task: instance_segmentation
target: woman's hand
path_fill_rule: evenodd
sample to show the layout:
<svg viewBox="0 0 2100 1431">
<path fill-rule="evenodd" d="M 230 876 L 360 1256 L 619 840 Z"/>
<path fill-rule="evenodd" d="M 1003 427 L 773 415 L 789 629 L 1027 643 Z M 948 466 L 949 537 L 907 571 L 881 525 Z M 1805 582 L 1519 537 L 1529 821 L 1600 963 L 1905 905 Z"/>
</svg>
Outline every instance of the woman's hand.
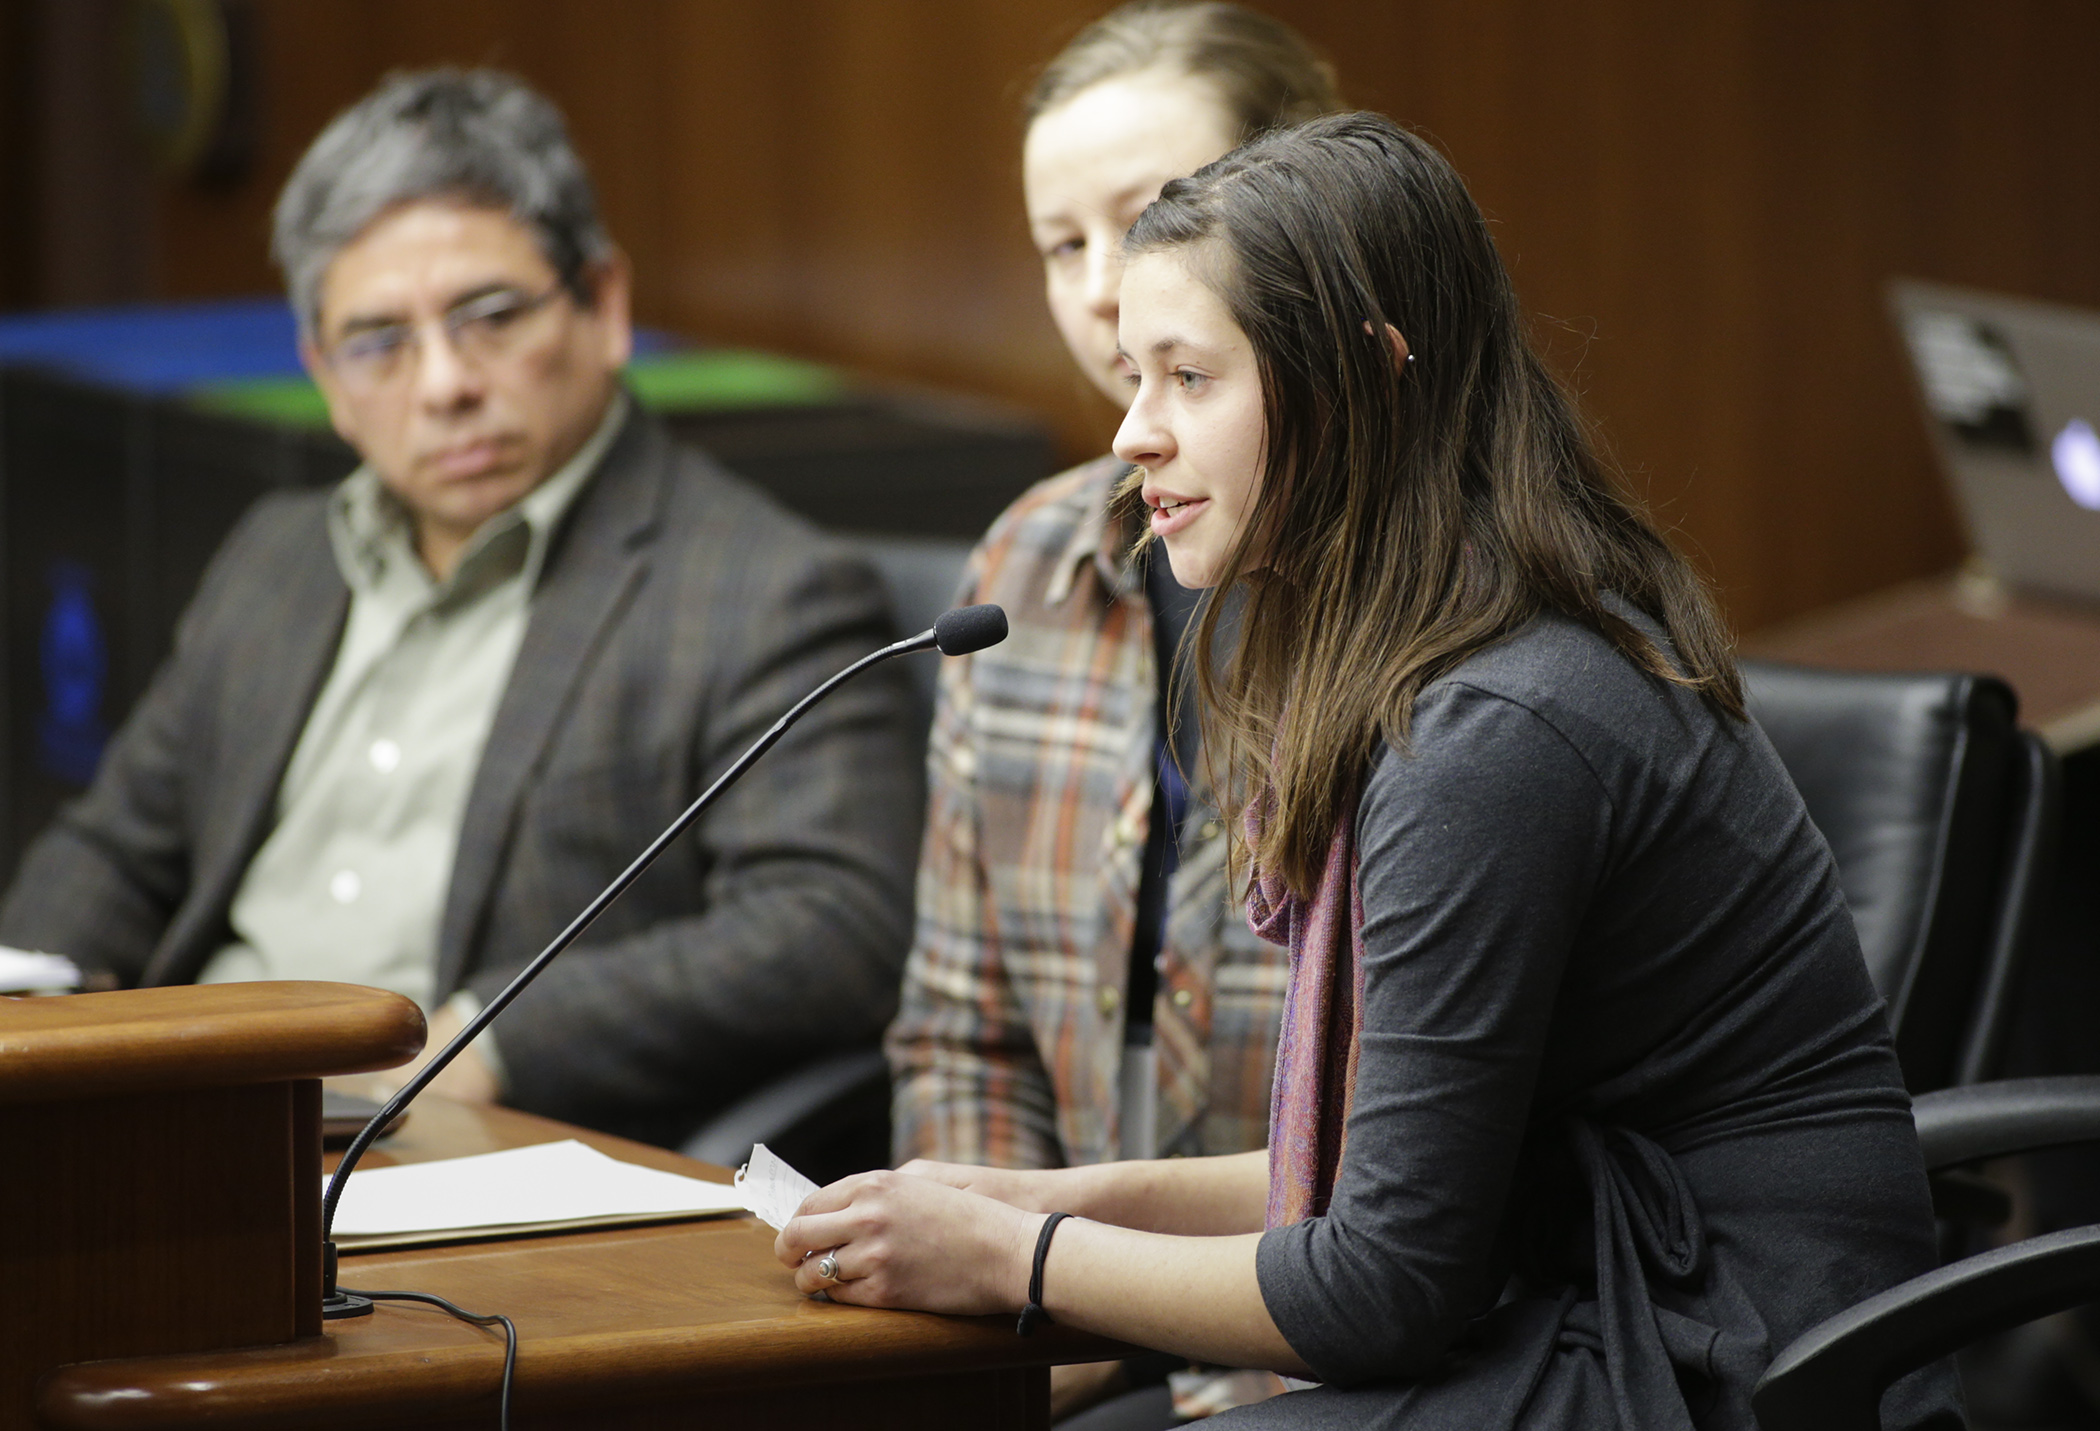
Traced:
<svg viewBox="0 0 2100 1431">
<path fill-rule="evenodd" d="M 811 1193 L 775 1240 L 776 1256 L 794 1271 L 797 1289 L 843 1303 L 964 1315 L 1013 1314 L 1024 1304 L 1043 1215 L 933 1177 L 886 1171 L 856 1175 Z M 1082 1217 L 1060 1224 L 1046 1271 L 1043 1303 L 1054 1320 L 1075 1329 L 1200 1360 L 1306 1374 L 1304 1364 L 1277 1329 L 1259 1289 L 1256 1256 L 1262 1234 L 1175 1236 L 1129 1230 Z M 984 1170 L 949 1168 L 944 1176 L 976 1182 Z M 1056 1178 L 1058 1174 L 1009 1174 L 1009 1179 Z"/>
<path fill-rule="evenodd" d="M 1015 1312 L 1024 1304 L 1040 1216 L 944 1181 L 905 1172 L 878 1171 L 850 1177 L 813 1192 L 776 1238 L 776 1257 L 796 1271 L 796 1286 L 807 1295 L 822 1291 L 836 1302 L 967 1315 Z M 836 1261 L 836 1278 L 826 1278 L 819 1269 L 827 1253 Z"/>
</svg>

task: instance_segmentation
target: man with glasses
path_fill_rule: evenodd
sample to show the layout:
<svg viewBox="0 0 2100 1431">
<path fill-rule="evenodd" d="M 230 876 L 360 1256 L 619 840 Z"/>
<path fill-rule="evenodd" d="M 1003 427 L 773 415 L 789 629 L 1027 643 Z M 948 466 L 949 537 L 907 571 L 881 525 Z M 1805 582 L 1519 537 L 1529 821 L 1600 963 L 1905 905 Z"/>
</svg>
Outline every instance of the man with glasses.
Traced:
<svg viewBox="0 0 2100 1431">
<path fill-rule="evenodd" d="M 294 171 L 275 211 L 275 245 L 301 325 L 303 358 L 363 465 L 332 492 L 283 494 L 260 502 L 221 549 L 181 627 L 177 649 L 111 748 L 93 785 L 33 846 L 0 913 L 0 942 L 63 954 L 129 984 L 314 977 L 393 988 L 432 1012 L 432 1047 L 461 1026 L 751 740 L 819 680 L 891 638 L 885 601 L 870 569 L 670 437 L 619 385 L 630 344 L 628 270 L 599 222 L 589 182 L 553 106 L 511 78 L 487 72 L 400 75 L 331 123 Z M 805 720 L 439 1080 L 439 1090 L 668 1141 L 760 1079 L 844 1044 L 875 1041 L 894 1007 L 908 923 L 923 778 L 909 735 L 907 676 L 894 664 L 852 682 Z"/>
</svg>

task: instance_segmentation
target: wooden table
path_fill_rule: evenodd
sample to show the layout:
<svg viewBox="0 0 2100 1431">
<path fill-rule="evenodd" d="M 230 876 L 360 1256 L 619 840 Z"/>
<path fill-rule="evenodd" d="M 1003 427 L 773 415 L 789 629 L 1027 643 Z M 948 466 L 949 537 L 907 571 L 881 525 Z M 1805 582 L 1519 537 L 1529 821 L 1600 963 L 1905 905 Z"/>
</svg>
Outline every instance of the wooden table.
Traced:
<svg viewBox="0 0 2100 1431">
<path fill-rule="evenodd" d="M 1048 1426 L 1048 1364 L 1118 1355 L 1123 1348 L 1052 1326 L 1021 1340 L 1009 1318 L 965 1319 L 833 1305 L 803 1298 L 772 1253 L 773 1231 L 747 1214 L 694 1222 L 344 1256 L 340 1280 L 347 1286 L 434 1292 L 478 1313 L 508 1313 L 520 1329 L 514 1424 L 521 1427 L 765 1427 L 839 1422 L 861 1431 Z M 96 1362 L 61 1368 L 42 1385 L 37 1411 L 44 1425 L 68 1428 L 160 1428 L 208 1422 L 213 1428 L 495 1426 L 502 1332 L 481 1330 L 422 1306 L 381 1303 L 370 1317 L 328 1323 L 319 1338 L 241 1351 Z M 668 1152 L 503 1109 L 473 1109 L 425 1095 L 399 1133 L 367 1155 L 366 1167 L 460 1155 L 573 1137 L 626 1161 L 723 1182 L 727 1172 Z"/>
<path fill-rule="evenodd" d="M 2100 744 L 2100 610 L 2071 602 L 2011 592 L 1984 576 L 1967 574 L 1911 582 L 1826 609 L 1758 633 L 1742 642 L 1744 655 L 1807 665 L 1866 670 L 1955 670 L 1994 674 L 2005 678 L 2020 697 L 2022 717 L 2062 756 Z"/>
</svg>

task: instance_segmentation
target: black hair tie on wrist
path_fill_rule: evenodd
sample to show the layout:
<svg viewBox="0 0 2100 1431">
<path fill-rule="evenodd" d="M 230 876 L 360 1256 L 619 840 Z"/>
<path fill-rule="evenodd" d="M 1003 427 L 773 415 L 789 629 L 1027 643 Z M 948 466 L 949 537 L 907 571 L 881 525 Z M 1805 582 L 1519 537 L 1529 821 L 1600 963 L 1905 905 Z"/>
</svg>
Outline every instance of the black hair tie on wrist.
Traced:
<svg viewBox="0 0 2100 1431">
<path fill-rule="evenodd" d="M 1063 1212 L 1049 1214 L 1041 1228 L 1035 1250 L 1026 1303 L 1021 1311 L 1017 1326 L 1017 1335 L 1029 1336 L 1038 1322 L 1048 1323 L 1051 1319 L 1042 1304 L 1042 1288 L 1045 1264 L 1053 1233 L 1059 1222 L 1073 1215 Z"/>
</svg>

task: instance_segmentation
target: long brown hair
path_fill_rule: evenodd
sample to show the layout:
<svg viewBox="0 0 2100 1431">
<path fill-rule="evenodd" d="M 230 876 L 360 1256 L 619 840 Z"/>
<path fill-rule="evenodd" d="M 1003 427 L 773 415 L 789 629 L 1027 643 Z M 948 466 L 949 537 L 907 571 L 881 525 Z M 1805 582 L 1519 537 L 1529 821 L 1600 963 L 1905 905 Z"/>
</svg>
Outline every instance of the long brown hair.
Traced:
<svg viewBox="0 0 2100 1431">
<path fill-rule="evenodd" d="M 1094 85 L 1126 74 L 1161 68 L 1198 78 L 1212 86 L 1237 128 L 1236 142 L 1243 142 L 1269 127 L 1292 124 L 1342 108 L 1333 67 L 1289 26 L 1265 14 L 1220 0 L 1132 0 L 1088 25 L 1040 72 L 1023 110 L 1026 124 Z"/>
<path fill-rule="evenodd" d="M 1564 391 L 1534 351 L 1512 286 L 1481 215 L 1452 167 L 1430 144 L 1379 115 L 1346 113 L 1271 134 L 1166 187 L 1125 237 L 1126 256 L 1179 248 L 1248 336 L 1259 364 L 1267 419 L 1263 481 L 1229 565 L 1246 589 L 1236 643 L 1222 670 L 1215 655 L 1220 605 L 1211 601 L 1190 640 L 1205 712 L 1206 751 L 1232 769 L 1263 771 L 1267 802 L 1253 861 L 1303 895 L 1313 889 L 1332 837 L 1382 739 L 1405 746 L 1414 702 L 1426 684 L 1549 610 L 1589 625 L 1651 677 L 1692 689 L 1718 710 L 1740 719 L 1743 698 L 1727 632 L 1701 580 L 1614 482 Z M 1667 632 L 1667 652 L 1610 607 L 1609 594 L 1648 614 Z M 1385 327 L 1404 335 L 1414 361 L 1398 363 Z"/>
</svg>

